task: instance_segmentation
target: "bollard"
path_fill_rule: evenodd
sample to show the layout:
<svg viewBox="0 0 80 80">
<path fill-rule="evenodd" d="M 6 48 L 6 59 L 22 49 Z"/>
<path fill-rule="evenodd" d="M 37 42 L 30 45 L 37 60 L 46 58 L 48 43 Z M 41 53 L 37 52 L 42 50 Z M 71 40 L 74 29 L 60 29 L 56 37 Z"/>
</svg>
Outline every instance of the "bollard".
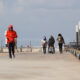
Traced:
<svg viewBox="0 0 80 80">
<path fill-rule="evenodd" d="M 73 53 L 76 54 L 76 51 Z"/>
<path fill-rule="evenodd" d="M 22 52 L 22 45 L 20 48 L 20 52 Z"/>
<path fill-rule="evenodd" d="M 75 53 L 76 58 L 77 57 L 77 53 Z"/>
<path fill-rule="evenodd" d="M 80 59 L 80 53 L 79 55 L 79 61 Z"/>
</svg>

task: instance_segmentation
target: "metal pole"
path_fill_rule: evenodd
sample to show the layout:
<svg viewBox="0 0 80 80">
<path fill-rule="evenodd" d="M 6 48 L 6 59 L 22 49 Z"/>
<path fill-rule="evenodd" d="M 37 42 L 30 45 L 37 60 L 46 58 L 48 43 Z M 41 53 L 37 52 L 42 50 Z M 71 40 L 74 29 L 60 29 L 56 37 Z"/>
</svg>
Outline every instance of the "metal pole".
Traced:
<svg viewBox="0 0 80 80">
<path fill-rule="evenodd" d="M 31 46 L 31 40 L 30 42 L 30 48 Z"/>
<path fill-rule="evenodd" d="M 31 42 L 30 40 L 30 45 L 31 51 L 32 53 L 32 47 Z"/>
<path fill-rule="evenodd" d="M 78 46 L 80 50 L 80 20 L 78 23 L 79 28 L 78 35 L 79 39 L 78 40 Z"/>
</svg>

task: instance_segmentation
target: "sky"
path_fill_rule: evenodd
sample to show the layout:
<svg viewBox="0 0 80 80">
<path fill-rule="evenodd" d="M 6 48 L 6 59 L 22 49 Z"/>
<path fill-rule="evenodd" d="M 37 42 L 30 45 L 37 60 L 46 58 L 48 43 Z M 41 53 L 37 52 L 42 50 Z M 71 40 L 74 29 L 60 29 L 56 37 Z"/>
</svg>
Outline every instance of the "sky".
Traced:
<svg viewBox="0 0 80 80">
<path fill-rule="evenodd" d="M 55 37 L 55 41 L 59 32 L 60 33 L 62 34 L 64 38 L 66 43 L 71 42 L 76 40 L 75 27 L 77 23 L 78 25 L 78 23 L 80 19 L 80 0 L 0 0 L 0 35 L 1 33 L 0 38 L 1 38 L 0 41 L 2 41 L 4 44 L 4 36 L 5 38 L 4 33 L 6 29 L 7 31 L 7 29 L 10 23 L 11 24 L 14 26 L 14 30 L 17 32 L 18 36 L 18 45 L 24 44 L 22 45 L 28 45 L 31 40 L 34 46 L 39 45 L 40 45 L 40 42 L 44 35 L 47 37 L 47 40 L 51 34 L 52 35 Z"/>
</svg>

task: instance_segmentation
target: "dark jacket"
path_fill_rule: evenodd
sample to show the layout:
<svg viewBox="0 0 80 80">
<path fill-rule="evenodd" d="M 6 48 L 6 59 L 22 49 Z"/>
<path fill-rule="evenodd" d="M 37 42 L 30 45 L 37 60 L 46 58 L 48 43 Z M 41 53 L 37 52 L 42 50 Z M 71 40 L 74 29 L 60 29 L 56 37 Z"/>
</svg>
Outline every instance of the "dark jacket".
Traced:
<svg viewBox="0 0 80 80">
<path fill-rule="evenodd" d="M 52 36 L 50 39 L 49 37 L 48 46 L 54 46 L 55 40 Z"/>
</svg>

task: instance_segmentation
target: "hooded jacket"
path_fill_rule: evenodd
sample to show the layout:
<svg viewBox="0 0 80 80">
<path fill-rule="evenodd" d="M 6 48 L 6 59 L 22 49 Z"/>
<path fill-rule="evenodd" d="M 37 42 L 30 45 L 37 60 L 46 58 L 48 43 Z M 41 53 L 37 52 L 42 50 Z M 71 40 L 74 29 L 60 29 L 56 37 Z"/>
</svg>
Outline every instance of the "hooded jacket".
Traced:
<svg viewBox="0 0 80 80">
<path fill-rule="evenodd" d="M 6 36 L 7 40 L 7 43 L 15 43 L 15 38 L 17 38 L 17 34 L 16 31 L 12 30 L 11 32 L 9 29 L 12 28 L 13 29 L 13 26 L 11 25 L 9 25 L 8 29 Z"/>
<path fill-rule="evenodd" d="M 48 46 L 54 46 L 55 41 L 54 37 L 50 37 L 48 42 Z"/>
</svg>

